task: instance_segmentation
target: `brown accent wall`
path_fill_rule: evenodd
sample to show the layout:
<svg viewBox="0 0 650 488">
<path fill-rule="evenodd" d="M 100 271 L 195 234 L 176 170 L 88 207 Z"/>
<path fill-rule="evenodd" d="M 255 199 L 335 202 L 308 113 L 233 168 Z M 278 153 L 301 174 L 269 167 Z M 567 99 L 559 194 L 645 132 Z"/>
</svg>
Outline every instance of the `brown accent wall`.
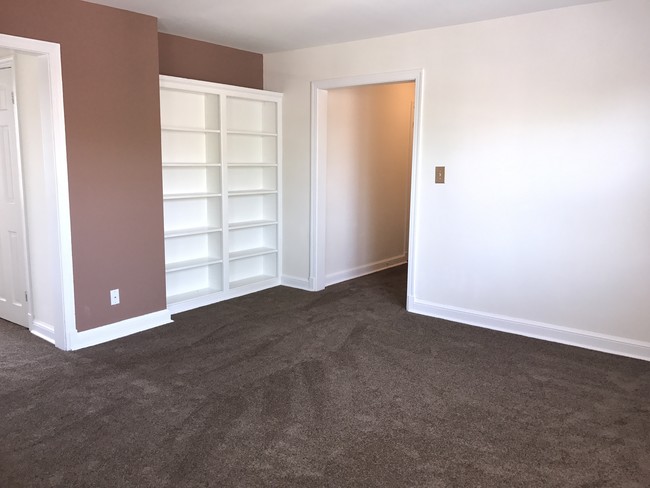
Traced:
<svg viewBox="0 0 650 488">
<path fill-rule="evenodd" d="M 157 22 L 155 18 L 75 0 L 0 0 L 0 33 L 60 43 L 61 48 L 71 213 L 74 277 L 77 329 L 81 331 L 164 309 L 165 293 L 159 105 L 158 82 L 159 77 Z M 109 289 L 120 288 L 121 305 L 110 307 Z"/>
<path fill-rule="evenodd" d="M 159 52 L 160 74 L 260 89 L 263 89 L 263 56 L 259 54 L 168 34 L 159 33 Z"/>
</svg>

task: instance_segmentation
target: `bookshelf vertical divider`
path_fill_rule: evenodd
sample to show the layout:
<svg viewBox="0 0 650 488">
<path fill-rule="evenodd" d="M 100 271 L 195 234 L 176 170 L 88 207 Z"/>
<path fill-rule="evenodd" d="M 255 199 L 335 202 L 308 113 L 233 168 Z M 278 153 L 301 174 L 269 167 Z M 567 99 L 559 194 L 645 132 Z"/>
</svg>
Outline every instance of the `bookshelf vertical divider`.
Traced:
<svg viewBox="0 0 650 488">
<path fill-rule="evenodd" d="M 282 95 L 277 93 L 167 76 L 160 76 L 163 195 L 165 239 L 165 257 L 168 310 L 176 313 L 278 285 L 281 267 L 281 127 Z"/>
</svg>

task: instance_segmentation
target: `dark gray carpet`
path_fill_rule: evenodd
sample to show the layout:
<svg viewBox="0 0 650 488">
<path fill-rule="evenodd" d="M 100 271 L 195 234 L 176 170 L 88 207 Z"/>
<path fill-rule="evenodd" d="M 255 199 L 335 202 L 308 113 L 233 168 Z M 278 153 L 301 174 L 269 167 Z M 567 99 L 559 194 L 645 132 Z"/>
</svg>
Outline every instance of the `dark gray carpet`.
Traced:
<svg viewBox="0 0 650 488">
<path fill-rule="evenodd" d="M 646 487 L 650 486 L 650 363 L 514 336 L 409 314 L 404 309 L 406 269 L 398 268 L 338 285 L 316 294 L 281 287 L 175 316 L 176 323 L 108 344 L 72 353 L 61 352 L 15 325 L 0 323 L 0 487 L 321 487 Z"/>
</svg>

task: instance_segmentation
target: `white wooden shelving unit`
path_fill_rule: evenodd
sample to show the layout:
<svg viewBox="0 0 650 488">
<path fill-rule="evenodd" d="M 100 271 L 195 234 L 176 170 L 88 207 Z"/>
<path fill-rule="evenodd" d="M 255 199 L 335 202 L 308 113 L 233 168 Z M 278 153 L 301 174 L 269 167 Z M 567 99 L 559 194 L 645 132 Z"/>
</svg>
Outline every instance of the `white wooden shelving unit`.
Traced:
<svg viewBox="0 0 650 488">
<path fill-rule="evenodd" d="M 270 92 L 166 76 L 160 76 L 166 278 L 168 310 L 175 313 L 278 285 L 281 266 L 280 244 L 281 234 L 280 210 L 281 206 L 281 94 Z"/>
</svg>

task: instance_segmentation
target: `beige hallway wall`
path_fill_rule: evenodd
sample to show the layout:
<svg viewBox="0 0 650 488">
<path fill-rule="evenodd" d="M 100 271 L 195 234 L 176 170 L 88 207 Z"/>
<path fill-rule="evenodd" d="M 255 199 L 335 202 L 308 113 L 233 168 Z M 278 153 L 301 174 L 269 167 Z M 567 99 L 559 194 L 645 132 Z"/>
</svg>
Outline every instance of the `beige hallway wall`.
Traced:
<svg viewBox="0 0 650 488">
<path fill-rule="evenodd" d="M 391 265 L 405 262 L 408 249 L 408 216 L 411 158 L 411 118 L 414 95 L 414 82 L 407 83 L 372 85 L 329 90 L 328 94 L 327 157 L 327 194 L 326 283 L 330 284 L 348 279 Z"/>
</svg>

